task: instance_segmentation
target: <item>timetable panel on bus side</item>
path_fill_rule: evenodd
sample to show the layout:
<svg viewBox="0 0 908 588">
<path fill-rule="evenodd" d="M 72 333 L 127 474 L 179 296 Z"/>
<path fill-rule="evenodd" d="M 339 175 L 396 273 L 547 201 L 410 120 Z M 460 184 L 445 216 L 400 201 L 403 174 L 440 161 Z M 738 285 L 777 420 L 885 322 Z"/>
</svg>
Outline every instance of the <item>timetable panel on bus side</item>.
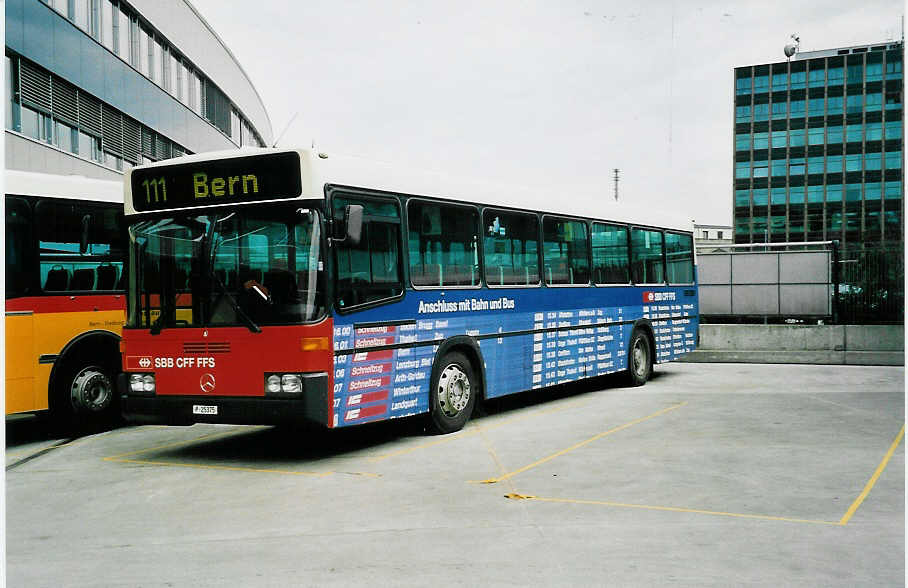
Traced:
<svg viewBox="0 0 908 588">
<path fill-rule="evenodd" d="M 643 318 L 651 320 L 656 341 L 655 363 L 670 361 L 694 349 L 698 324 L 696 294 L 691 287 L 670 287 L 646 289 L 639 287 L 557 289 L 557 296 L 552 296 L 552 289 L 440 290 L 409 291 L 404 300 L 378 308 L 335 317 L 334 427 L 421 413 L 429 410 L 429 390 L 432 366 L 439 343 L 458 334 L 477 339 L 484 359 L 488 398 L 615 372 L 626 368 L 626 351 L 634 321 Z"/>
</svg>

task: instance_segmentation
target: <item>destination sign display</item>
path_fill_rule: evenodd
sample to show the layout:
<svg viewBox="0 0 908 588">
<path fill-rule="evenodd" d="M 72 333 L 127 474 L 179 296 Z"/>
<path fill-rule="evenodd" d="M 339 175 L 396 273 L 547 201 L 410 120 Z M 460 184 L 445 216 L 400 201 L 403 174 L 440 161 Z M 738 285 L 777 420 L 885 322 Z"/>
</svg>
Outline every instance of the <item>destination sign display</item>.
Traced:
<svg viewBox="0 0 908 588">
<path fill-rule="evenodd" d="M 152 167 L 133 170 L 131 175 L 132 203 L 135 210 L 141 212 L 201 206 L 208 206 L 299 197 L 302 193 L 299 155 L 295 151 Z"/>
</svg>

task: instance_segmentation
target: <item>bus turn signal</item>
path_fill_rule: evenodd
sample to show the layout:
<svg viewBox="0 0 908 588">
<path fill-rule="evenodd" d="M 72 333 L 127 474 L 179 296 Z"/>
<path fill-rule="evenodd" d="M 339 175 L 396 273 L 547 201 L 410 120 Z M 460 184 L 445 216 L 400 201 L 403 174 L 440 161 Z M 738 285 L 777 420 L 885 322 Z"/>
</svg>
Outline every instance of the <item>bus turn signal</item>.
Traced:
<svg viewBox="0 0 908 588">
<path fill-rule="evenodd" d="M 325 351 L 329 350 L 329 339 L 326 337 L 315 337 L 311 338 L 301 338 L 301 351 Z"/>
</svg>

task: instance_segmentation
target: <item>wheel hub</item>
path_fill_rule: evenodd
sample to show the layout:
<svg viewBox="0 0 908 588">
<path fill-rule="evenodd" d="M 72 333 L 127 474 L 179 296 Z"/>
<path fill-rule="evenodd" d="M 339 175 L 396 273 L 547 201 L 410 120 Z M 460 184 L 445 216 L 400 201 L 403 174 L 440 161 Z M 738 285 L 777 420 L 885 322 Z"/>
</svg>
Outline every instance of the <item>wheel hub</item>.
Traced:
<svg viewBox="0 0 908 588">
<path fill-rule="evenodd" d="M 113 397 L 113 387 L 110 378 L 97 366 L 83 368 L 74 378 L 71 388 L 71 399 L 73 407 L 79 410 L 93 412 L 100 412 L 109 407 Z"/>
<path fill-rule="evenodd" d="M 446 367 L 439 378 L 438 399 L 439 404 L 444 414 L 450 417 L 454 417 L 466 407 L 470 399 L 471 389 L 469 379 L 459 366 L 453 364 Z"/>
<path fill-rule="evenodd" d="M 639 377 L 645 376 L 648 361 L 646 345 L 644 340 L 640 337 L 635 343 L 633 350 L 634 373 Z"/>
</svg>

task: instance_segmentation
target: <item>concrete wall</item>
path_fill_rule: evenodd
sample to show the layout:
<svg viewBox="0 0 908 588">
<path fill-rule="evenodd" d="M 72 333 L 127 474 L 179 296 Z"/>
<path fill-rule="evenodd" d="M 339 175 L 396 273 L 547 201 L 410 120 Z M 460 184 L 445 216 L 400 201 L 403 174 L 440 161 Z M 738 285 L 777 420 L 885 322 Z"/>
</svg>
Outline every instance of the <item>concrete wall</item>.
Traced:
<svg viewBox="0 0 908 588">
<path fill-rule="evenodd" d="M 882 365 L 904 365 L 904 325 L 767 325 L 701 324 L 699 332 L 700 338 L 698 350 L 684 357 L 686 361 L 704 362 L 783 363 Z"/>
</svg>

